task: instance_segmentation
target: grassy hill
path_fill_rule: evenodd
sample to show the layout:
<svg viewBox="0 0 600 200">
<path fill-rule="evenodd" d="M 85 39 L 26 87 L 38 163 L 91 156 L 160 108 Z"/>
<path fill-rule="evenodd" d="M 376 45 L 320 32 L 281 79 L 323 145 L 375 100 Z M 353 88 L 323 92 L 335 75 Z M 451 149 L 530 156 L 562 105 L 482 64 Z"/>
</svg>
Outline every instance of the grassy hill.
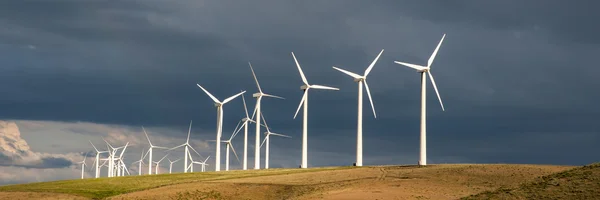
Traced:
<svg viewBox="0 0 600 200">
<path fill-rule="evenodd" d="M 514 188 L 525 182 L 532 181 L 537 177 L 544 176 L 575 168 L 570 166 L 486 164 L 449 164 L 445 165 L 432 165 L 424 167 L 414 166 L 335 167 L 303 169 L 277 169 L 221 172 L 187 173 L 90 179 L 47 182 L 4 186 L 0 187 L 0 199 L 455 199 L 501 188 Z"/>
<path fill-rule="evenodd" d="M 532 182 L 523 184 L 517 187 L 509 188 L 501 188 L 493 191 L 489 191 L 463 198 L 465 200 L 488 199 L 600 199 L 600 163 L 593 164 L 537 178 Z"/>
</svg>

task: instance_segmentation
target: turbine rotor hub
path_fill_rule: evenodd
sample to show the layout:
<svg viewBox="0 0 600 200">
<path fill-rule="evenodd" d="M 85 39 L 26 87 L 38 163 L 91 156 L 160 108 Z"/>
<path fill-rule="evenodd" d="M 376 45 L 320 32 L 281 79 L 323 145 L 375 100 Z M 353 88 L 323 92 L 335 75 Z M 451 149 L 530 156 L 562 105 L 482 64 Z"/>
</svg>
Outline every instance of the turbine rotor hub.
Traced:
<svg viewBox="0 0 600 200">
<path fill-rule="evenodd" d="M 254 93 L 252 96 L 255 98 L 257 98 L 263 95 L 263 94 L 259 92 L 260 93 Z"/>
<path fill-rule="evenodd" d="M 309 88 L 311 86 L 306 85 L 302 85 L 300 88 L 301 90 L 305 90 Z"/>
</svg>

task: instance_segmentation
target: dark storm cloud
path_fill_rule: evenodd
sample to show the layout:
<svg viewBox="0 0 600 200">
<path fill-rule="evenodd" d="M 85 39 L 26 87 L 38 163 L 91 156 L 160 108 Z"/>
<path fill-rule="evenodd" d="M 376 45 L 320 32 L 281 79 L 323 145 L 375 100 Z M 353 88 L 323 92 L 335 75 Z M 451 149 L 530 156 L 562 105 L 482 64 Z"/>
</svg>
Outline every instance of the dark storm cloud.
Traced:
<svg viewBox="0 0 600 200">
<path fill-rule="evenodd" d="M 418 152 L 419 76 L 413 70 L 391 63 L 397 60 L 424 64 L 444 32 L 448 34 L 432 69 L 447 110 L 442 112 L 428 82 L 428 131 L 430 159 L 442 162 L 522 162 L 579 163 L 592 161 L 588 159 L 574 159 L 558 152 L 567 149 L 589 155 L 594 146 L 569 144 L 556 151 L 552 146 L 539 145 L 528 154 L 498 151 L 491 152 L 472 150 L 489 143 L 492 148 L 530 150 L 519 137 L 526 132 L 536 132 L 536 137 L 563 140 L 581 132 L 597 137 L 597 127 L 592 120 L 600 111 L 595 103 L 599 95 L 593 92 L 599 84 L 595 76 L 600 69 L 589 67 L 598 51 L 597 28 L 592 25 L 598 14 L 589 10 L 595 7 L 581 2 L 537 1 L 383 2 L 344 1 L 302 2 L 256 1 L 249 3 L 182 1 L 67 1 L 41 2 L 7 1 L 0 4 L 0 51 L 0 111 L 0 119 L 17 119 L 90 122 L 128 125 L 171 126 L 186 130 L 188 120 L 193 119 L 195 128 L 214 131 L 216 114 L 212 101 L 194 84 L 199 83 L 221 100 L 245 89 L 250 111 L 256 102 L 249 97 L 256 91 L 247 62 L 252 62 L 264 92 L 282 96 L 287 100 L 265 99 L 262 106 L 269 125 L 295 137 L 275 145 L 300 147 L 302 115 L 292 120 L 302 94 L 300 78 L 290 53 L 294 51 L 310 83 L 340 87 L 341 91 L 310 91 L 309 125 L 311 154 L 322 154 L 353 162 L 356 115 L 356 84 L 347 76 L 331 69 L 333 65 L 361 74 L 380 50 L 386 49 L 369 78 L 378 118 L 373 120 L 368 99 L 364 99 L 365 158 L 374 163 L 383 163 L 403 151 L 402 158 L 391 163 L 414 163 Z M 225 129 L 230 130 L 243 115 L 240 100 L 225 105 Z M 336 163 L 315 156 L 314 165 L 327 165 Z M 562 158 L 553 159 L 540 156 L 555 151 Z M 325 143 L 341 137 L 345 138 L 338 146 Z M 292 148 L 290 153 L 299 155 L 299 148 Z"/>
</svg>

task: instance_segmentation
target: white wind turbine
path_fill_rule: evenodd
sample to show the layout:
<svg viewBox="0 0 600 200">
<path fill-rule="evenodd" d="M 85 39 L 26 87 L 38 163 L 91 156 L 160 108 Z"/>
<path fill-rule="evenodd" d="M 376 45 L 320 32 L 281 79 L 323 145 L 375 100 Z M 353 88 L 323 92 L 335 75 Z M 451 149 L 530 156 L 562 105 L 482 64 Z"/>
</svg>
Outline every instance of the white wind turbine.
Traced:
<svg viewBox="0 0 600 200">
<path fill-rule="evenodd" d="M 198 154 L 199 154 L 189 143 L 191 131 L 192 125 L 192 121 L 190 121 L 190 122 L 187 139 L 185 143 L 167 150 L 168 151 L 174 150 L 181 147 L 184 147 L 184 172 L 185 174 L 188 170 L 187 165 L 188 167 L 188 161 L 189 149 L 191 149 L 197 153 Z"/>
<path fill-rule="evenodd" d="M 210 157 L 209 155 L 205 160 L 201 162 L 197 161 L 192 161 L 191 167 L 193 172 L 193 164 L 197 164 L 201 165 L 201 172 L 205 172 L 206 170 L 206 166 L 210 164 L 207 164 L 207 162 Z"/>
<path fill-rule="evenodd" d="M 265 125 L 267 130 L 264 134 L 265 134 L 265 137 L 260 146 L 261 147 L 264 145 L 262 144 L 266 144 L 265 149 L 265 169 L 268 169 L 269 167 L 269 151 L 270 137 L 271 135 L 290 138 L 292 137 L 285 135 L 271 132 L 269 127 L 268 126 L 266 121 L 263 115 L 263 121 Z"/>
<path fill-rule="evenodd" d="M 301 77 L 304 84 L 300 88 L 304 90 L 304 94 L 301 100 L 298 108 L 294 116 L 294 120 L 295 119 L 301 106 L 303 109 L 303 127 L 302 148 L 302 159 L 301 168 L 307 168 L 307 126 L 308 104 L 308 93 L 309 89 L 313 89 L 334 90 L 340 90 L 337 88 L 320 85 L 310 85 L 305 77 L 301 68 L 293 52 L 292 51 L 292 55 L 299 71 Z"/>
<path fill-rule="evenodd" d="M 363 162 L 362 127 L 362 113 L 363 107 L 362 103 L 363 97 L 363 84 L 364 84 L 372 109 L 375 118 L 376 118 L 376 114 L 372 99 L 370 92 L 369 87 L 366 80 L 368 75 L 380 57 L 384 50 L 382 49 L 381 51 L 366 70 L 362 76 L 352 72 L 338 68 L 334 66 L 333 68 L 354 78 L 354 81 L 358 83 L 358 111 L 357 134 L 357 144 L 356 157 L 356 161 L 355 166 L 363 166 Z"/>
<path fill-rule="evenodd" d="M 105 143 L 107 144 L 107 148 L 109 152 L 108 163 L 108 177 L 114 177 L 115 173 L 115 162 L 114 164 L 115 159 L 115 155 L 117 151 L 121 148 L 124 148 L 125 146 L 115 148 L 103 138 L 102 138 Z"/>
<path fill-rule="evenodd" d="M 242 126 L 244 129 L 244 148 L 243 167 L 242 165 L 243 170 L 247 170 L 247 159 L 248 155 L 247 151 L 248 139 L 248 126 L 249 122 L 257 123 L 249 116 L 249 115 L 245 99 L 244 95 L 241 95 L 242 97 L 243 102 L 246 116 L 241 120 L 243 123 L 241 128 L 237 131 L 241 130 Z"/>
<path fill-rule="evenodd" d="M 99 178 L 100 176 L 99 164 L 100 154 L 105 153 L 109 153 L 109 151 L 99 151 L 91 141 L 91 140 L 89 141 L 93 148 L 95 149 L 96 153 L 94 164 L 95 168 L 95 178 Z"/>
<path fill-rule="evenodd" d="M 269 97 L 281 99 L 285 98 L 281 97 L 264 93 L 263 92 L 260 86 L 252 66 L 249 61 L 249 65 L 251 69 L 253 77 L 256 83 L 258 89 L 258 93 L 253 93 L 253 97 L 257 98 L 256 103 L 255 110 L 256 118 L 254 118 L 254 113 L 252 118 L 257 120 L 256 121 L 256 125 L 255 146 L 255 165 L 254 169 L 260 169 L 260 149 L 259 145 L 260 141 L 260 131 L 261 101 L 263 96 L 265 97 Z M 246 164 L 243 165 L 246 166 Z"/>
<path fill-rule="evenodd" d="M 140 160 L 134 162 L 131 164 L 139 163 L 138 170 L 138 175 L 142 175 L 142 164 L 146 164 L 143 161 L 143 160 L 147 154 L 148 153 L 147 151 L 145 155 L 144 153 L 144 149 L 143 148 L 141 155 Z"/>
<path fill-rule="evenodd" d="M 172 168 L 173 164 L 179 161 L 180 160 L 182 159 L 178 159 L 174 161 L 171 161 L 169 158 L 168 160 L 170 164 L 169 165 L 169 174 L 173 173 L 172 172 Z"/>
<path fill-rule="evenodd" d="M 203 166 L 208 165 L 206 162 L 210 157 L 210 156 L 207 157 L 204 162 L 202 162 L 194 161 L 192 155 L 191 157 L 191 153 L 188 154 L 188 155 L 191 162 L 188 167 L 187 165 L 186 167 L 189 168 L 190 172 L 193 172 L 193 168 L 194 164 L 201 164 L 202 166 L 202 172 L 204 172 L 205 167 Z M 202 157 L 201 155 L 196 152 L 198 156 Z"/>
<path fill-rule="evenodd" d="M 87 155 L 88 154 L 86 151 L 86 155 L 85 153 L 83 161 L 77 163 L 80 163 L 81 165 L 81 179 L 84 179 L 84 171 L 86 164 L 85 159 L 86 161 Z"/>
<path fill-rule="evenodd" d="M 439 49 L 444 39 L 446 34 L 445 33 L 434 51 L 427 62 L 427 66 L 423 66 L 414 64 L 406 63 L 398 61 L 394 61 L 395 63 L 409 67 L 414 69 L 421 74 L 421 108 L 420 131 L 420 150 L 419 165 L 427 165 L 426 152 L 426 78 L 427 80 L 426 73 L 430 78 L 430 79 L 439 101 L 442 109 L 444 112 L 444 107 L 441 99 L 434 79 L 430 71 L 430 68 Z"/>
<path fill-rule="evenodd" d="M 160 159 L 161 160 L 154 162 L 156 163 L 155 168 L 155 174 L 159 174 L 159 166 L 161 161 L 165 159 L 168 155 L 168 154 L 164 156 Z"/>
<path fill-rule="evenodd" d="M 238 131 L 236 131 L 237 127 L 236 128 L 228 140 L 222 141 L 222 142 L 226 144 L 226 171 L 229 171 L 229 164 L 230 160 L 229 157 L 230 147 L 233 152 L 238 162 L 240 162 L 239 157 L 238 157 L 236 152 L 231 142 L 232 142 L 232 139 L 237 135 Z M 238 125 L 239 127 L 239 122 Z"/>
<path fill-rule="evenodd" d="M 204 88 L 198 84 L 196 85 L 201 88 L 214 102 L 216 104 L 214 104 L 217 109 L 217 127 L 216 146 L 216 150 L 215 171 L 220 171 L 220 143 L 220 138 L 222 134 L 223 111 L 223 105 L 225 104 L 246 92 L 247 91 L 243 91 L 237 94 L 227 98 L 221 102 Z"/>
<path fill-rule="evenodd" d="M 126 150 L 127 146 L 128 146 L 129 142 L 127 142 L 120 154 L 119 157 L 114 160 L 117 161 L 117 176 L 124 176 L 126 170 L 128 172 L 127 168 L 125 166 L 122 157 L 123 159 L 123 155 Z"/>
<path fill-rule="evenodd" d="M 165 147 L 156 146 L 152 144 L 144 127 L 142 125 L 142 128 L 146 137 L 148 141 L 150 146 L 148 150 L 148 170 L 148 174 L 151 175 L 152 173 L 152 168 L 153 160 L 152 162 L 153 150 L 154 148 L 159 149 L 169 149 Z"/>
</svg>

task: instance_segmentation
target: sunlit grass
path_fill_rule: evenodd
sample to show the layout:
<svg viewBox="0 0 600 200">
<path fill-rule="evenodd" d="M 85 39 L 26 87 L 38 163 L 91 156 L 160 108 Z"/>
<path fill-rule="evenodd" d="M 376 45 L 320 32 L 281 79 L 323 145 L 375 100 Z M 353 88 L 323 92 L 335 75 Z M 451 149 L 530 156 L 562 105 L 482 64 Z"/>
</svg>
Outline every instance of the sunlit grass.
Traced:
<svg viewBox="0 0 600 200">
<path fill-rule="evenodd" d="M 324 168 L 296 169 L 279 169 L 236 171 L 182 173 L 136 176 L 131 176 L 107 178 L 93 178 L 73 180 L 34 183 L 15 185 L 9 185 L 0 187 L 0 191 L 9 192 L 41 192 L 62 193 L 75 195 L 97 199 L 138 191 L 170 185 L 195 182 L 221 180 L 274 175 L 280 175 L 321 171 L 343 169 L 347 169 L 352 167 L 328 167 Z"/>
</svg>

